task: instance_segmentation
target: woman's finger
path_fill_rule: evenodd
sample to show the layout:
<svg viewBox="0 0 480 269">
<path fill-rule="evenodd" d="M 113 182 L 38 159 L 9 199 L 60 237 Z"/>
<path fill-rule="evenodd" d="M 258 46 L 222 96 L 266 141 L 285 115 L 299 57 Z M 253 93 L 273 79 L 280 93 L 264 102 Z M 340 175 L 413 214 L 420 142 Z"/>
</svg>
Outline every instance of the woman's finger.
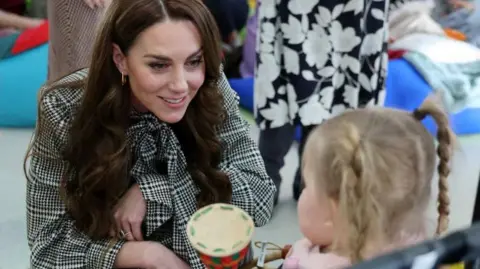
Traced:
<svg viewBox="0 0 480 269">
<path fill-rule="evenodd" d="M 123 237 L 123 239 L 130 241 L 134 241 L 134 238 L 132 232 L 131 226 L 129 222 L 125 220 L 126 221 L 122 221 L 121 237 Z"/>
<path fill-rule="evenodd" d="M 132 222 L 131 225 L 131 232 L 132 230 L 134 240 L 139 241 L 143 241 L 143 237 L 141 227 L 141 222 Z"/>
<path fill-rule="evenodd" d="M 123 234 L 127 232 L 128 231 L 124 231 L 123 226 L 123 215 L 117 211 L 116 211 L 114 215 L 115 222 L 115 226 L 113 227 L 115 230 L 115 236 L 121 239 L 125 239 L 124 238 Z M 130 229 L 129 230 L 130 232 Z"/>
</svg>

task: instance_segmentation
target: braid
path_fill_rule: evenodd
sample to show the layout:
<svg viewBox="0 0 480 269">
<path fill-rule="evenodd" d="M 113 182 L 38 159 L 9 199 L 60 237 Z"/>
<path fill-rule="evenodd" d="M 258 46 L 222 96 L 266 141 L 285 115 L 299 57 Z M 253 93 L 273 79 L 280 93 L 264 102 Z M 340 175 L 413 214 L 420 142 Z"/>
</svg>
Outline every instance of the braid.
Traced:
<svg viewBox="0 0 480 269">
<path fill-rule="evenodd" d="M 450 207 L 449 209 L 450 201 L 448 194 L 448 176 L 450 173 L 449 163 L 451 156 L 452 133 L 449 127 L 448 119 L 444 112 L 440 109 L 431 101 L 427 99 L 421 107 L 413 112 L 414 117 L 419 120 L 423 120 L 428 115 L 432 116 L 438 126 L 437 137 L 438 143 L 437 154 L 440 160 L 438 167 L 439 182 L 438 205 L 438 211 L 439 215 L 438 220 L 438 225 L 435 234 L 440 235 L 447 230 L 449 221 Z"/>
<path fill-rule="evenodd" d="M 340 203 L 341 211 L 345 213 L 345 216 L 349 224 L 348 239 L 350 258 L 352 262 L 358 262 L 365 259 L 363 252 L 366 242 L 371 235 L 371 231 L 375 231 L 379 226 L 374 224 L 380 223 L 378 215 L 378 207 L 374 197 L 372 196 L 373 182 L 366 174 L 368 169 L 365 166 L 366 158 L 363 152 L 365 145 L 363 145 L 358 132 L 354 126 L 349 126 L 348 131 L 347 139 L 342 141 L 341 147 L 344 151 L 350 153 L 345 156 L 351 156 L 351 160 L 337 160 L 334 164 L 334 168 L 337 172 L 341 180 L 342 184 L 340 190 Z"/>
</svg>

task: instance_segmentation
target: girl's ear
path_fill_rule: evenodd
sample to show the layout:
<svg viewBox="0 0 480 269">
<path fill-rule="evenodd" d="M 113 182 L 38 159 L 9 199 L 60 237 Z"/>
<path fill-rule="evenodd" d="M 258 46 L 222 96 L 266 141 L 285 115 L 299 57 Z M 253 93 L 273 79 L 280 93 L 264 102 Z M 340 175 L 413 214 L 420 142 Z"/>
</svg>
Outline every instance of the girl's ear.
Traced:
<svg viewBox="0 0 480 269">
<path fill-rule="evenodd" d="M 128 75 L 128 67 L 126 59 L 126 57 L 120 48 L 117 44 L 113 44 L 112 47 L 113 54 L 112 52 L 112 54 L 113 60 L 116 66 L 120 73 L 124 75 Z"/>
<path fill-rule="evenodd" d="M 332 222 L 333 221 L 337 219 L 338 215 L 338 202 L 333 199 L 329 198 L 329 209 Z"/>
</svg>

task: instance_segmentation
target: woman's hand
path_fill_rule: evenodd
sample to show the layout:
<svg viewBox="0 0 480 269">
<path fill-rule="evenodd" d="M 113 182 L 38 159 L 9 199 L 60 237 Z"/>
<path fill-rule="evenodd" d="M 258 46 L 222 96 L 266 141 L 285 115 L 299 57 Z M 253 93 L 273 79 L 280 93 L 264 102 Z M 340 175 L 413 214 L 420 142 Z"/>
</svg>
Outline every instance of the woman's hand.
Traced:
<svg viewBox="0 0 480 269">
<path fill-rule="evenodd" d="M 155 242 L 143 241 L 141 242 L 128 242 L 123 245 L 116 257 L 114 265 L 115 268 L 132 268 L 155 269 L 184 269 L 190 268 L 184 261 L 179 258 L 170 250 L 164 246 Z"/>
<path fill-rule="evenodd" d="M 104 8 L 108 6 L 110 4 L 111 0 L 84 0 L 85 4 L 89 6 L 91 9 L 100 8 Z"/>
<path fill-rule="evenodd" d="M 144 255 L 144 259 L 146 262 L 146 269 L 190 269 L 190 266 L 186 262 L 181 259 L 173 252 L 171 250 L 160 244 L 155 242 L 148 242 L 151 244 L 149 248 L 145 250 Z"/>
<path fill-rule="evenodd" d="M 134 184 L 125 194 L 121 199 L 117 205 L 115 211 L 114 216 L 116 223 L 116 227 L 113 228 L 111 232 L 111 236 L 114 237 L 119 235 L 130 241 L 142 241 L 143 239 L 141 228 L 142 223 L 146 213 L 146 203 L 140 190 L 138 184 Z"/>
</svg>

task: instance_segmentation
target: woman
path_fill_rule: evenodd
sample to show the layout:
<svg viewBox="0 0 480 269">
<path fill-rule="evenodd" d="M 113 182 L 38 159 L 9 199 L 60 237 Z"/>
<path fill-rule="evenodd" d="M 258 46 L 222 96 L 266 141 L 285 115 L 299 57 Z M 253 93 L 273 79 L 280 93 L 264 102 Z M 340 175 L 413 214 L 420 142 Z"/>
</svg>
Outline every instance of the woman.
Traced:
<svg viewBox="0 0 480 269">
<path fill-rule="evenodd" d="M 105 8 L 112 0 L 85 0 L 81 1 L 77 0 L 74 1 L 47 1 L 47 11 L 49 23 L 50 42 L 49 45 L 49 64 L 48 81 L 54 81 L 74 71 L 88 66 L 93 48 L 93 44 L 97 26 L 101 20 Z"/>
<path fill-rule="evenodd" d="M 249 127 L 239 114 L 238 99 L 227 83 L 220 70 L 221 56 L 220 40 L 214 19 L 200 0 L 138 0 L 134 1 L 114 1 L 108 11 L 95 43 L 90 69 L 78 71 L 45 88 L 40 97 L 39 120 L 30 152 L 31 158 L 27 187 L 28 237 L 32 253 L 31 268 L 204 268 L 196 252 L 187 241 L 186 222 L 198 208 L 216 202 L 231 203 L 240 207 L 252 216 L 257 227 L 266 224 L 271 216 L 275 186 L 267 174 L 255 143 L 249 136 Z M 130 220 L 134 214 L 143 216 L 142 232 L 138 233 L 139 223 Z"/>
<path fill-rule="evenodd" d="M 268 172 L 279 189 L 281 181 L 279 171 L 284 163 L 284 157 L 292 144 L 296 126 L 302 126 L 302 137 L 299 148 L 301 157 L 306 139 L 310 131 L 317 125 L 337 114 L 348 109 L 383 103 L 385 77 L 388 57 L 386 51 L 387 32 L 389 7 L 395 8 L 401 6 L 406 0 L 378 1 L 368 0 L 329 1 L 310 0 L 262 0 L 259 9 L 259 44 L 257 48 L 257 69 L 255 85 L 255 96 L 256 120 L 261 128 L 259 146 Z M 294 197 L 297 201 L 301 191 L 301 174 L 297 171 L 293 187 Z"/>
</svg>

